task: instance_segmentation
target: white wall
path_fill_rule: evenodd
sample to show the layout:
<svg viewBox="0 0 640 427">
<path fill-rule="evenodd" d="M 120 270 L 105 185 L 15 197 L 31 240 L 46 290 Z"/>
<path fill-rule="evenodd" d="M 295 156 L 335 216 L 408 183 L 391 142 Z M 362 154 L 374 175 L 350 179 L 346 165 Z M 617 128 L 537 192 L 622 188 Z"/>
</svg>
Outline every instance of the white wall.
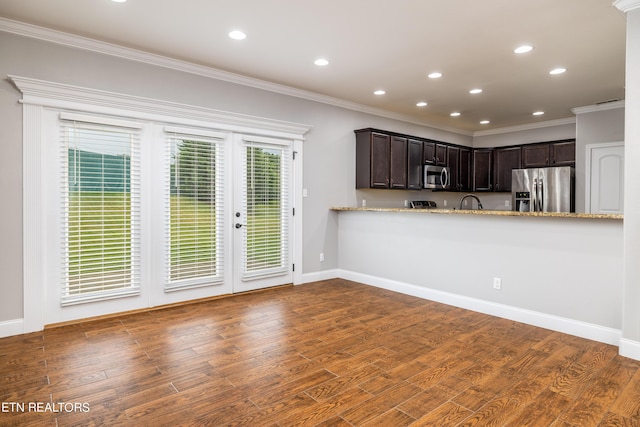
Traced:
<svg viewBox="0 0 640 427">
<path fill-rule="evenodd" d="M 623 256 L 622 244 L 623 228 L 621 220 L 606 220 L 441 214 L 406 212 L 363 212 L 346 211 L 337 213 L 339 226 L 340 271 L 343 276 L 461 306 L 543 326 L 568 332 L 616 344 L 623 324 L 621 316 Z M 493 277 L 502 278 L 502 291 L 493 290 Z M 597 335 L 603 330 L 607 331 L 605 340 Z"/>
</svg>

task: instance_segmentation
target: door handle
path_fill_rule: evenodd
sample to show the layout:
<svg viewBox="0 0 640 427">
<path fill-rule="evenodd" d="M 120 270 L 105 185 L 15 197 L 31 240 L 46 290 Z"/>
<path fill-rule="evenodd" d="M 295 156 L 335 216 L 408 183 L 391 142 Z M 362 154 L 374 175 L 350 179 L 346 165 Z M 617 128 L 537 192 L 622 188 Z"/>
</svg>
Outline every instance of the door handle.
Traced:
<svg viewBox="0 0 640 427">
<path fill-rule="evenodd" d="M 235 226 L 236 229 L 238 229 L 242 227 L 242 224 L 240 223 L 236 223 Z"/>
<path fill-rule="evenodd" d="M 538 210 L 537 206 L 538 200 L 538 196 L 537 179 L 534 179 L 533 182 L 532 201 L 533 208 L 533 212 L 537 212 Z"/>
</svg>

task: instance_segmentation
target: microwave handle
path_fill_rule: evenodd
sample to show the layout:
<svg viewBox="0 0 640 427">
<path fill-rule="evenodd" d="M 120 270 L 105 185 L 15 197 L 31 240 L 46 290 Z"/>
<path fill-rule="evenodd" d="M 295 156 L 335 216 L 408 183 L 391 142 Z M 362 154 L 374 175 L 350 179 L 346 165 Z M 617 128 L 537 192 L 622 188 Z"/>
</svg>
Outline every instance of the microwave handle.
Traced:
<svg viewBox="0 0 640 427">
<path fill-rule="evenodd" d="M 449 185 L 449 178 L 448 173 L 446 168 L 443 168 L 441 174 L 441 181 L 443 186 L 446 187 Z"/>
</svg>

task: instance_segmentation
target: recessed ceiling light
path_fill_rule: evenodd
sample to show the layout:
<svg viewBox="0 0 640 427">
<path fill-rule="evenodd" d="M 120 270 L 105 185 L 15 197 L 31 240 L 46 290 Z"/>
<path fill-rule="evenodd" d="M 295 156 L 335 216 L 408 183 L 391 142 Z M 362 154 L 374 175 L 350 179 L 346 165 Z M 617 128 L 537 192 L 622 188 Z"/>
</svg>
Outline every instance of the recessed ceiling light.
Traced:
<svg viewBox="0 0 640 427">
<path fill-rule="evenodd" d="M 531 113 L 535 116 L 537 116 L 544 115 L 544 111 L 538 111 Z"/>
<path fill-rule="evenodd" d="M 479 88 L 477 88 L 470 90 L 469 93 L 472 94 L 478 94 L 482 92 L 483 90 Z"/>
<path fill-rule="evenodd" d="M 491 122 L 488 120 L 483 120 L 479 122 L 481 123 L 480 124 L 486 125 L 484 124 L 488 124 Z"/>
<path fill-rule="evenodd" d="M 556 68 L 550 71 L 549 74 L 554 75 L 561 74 L 567 71 L 565 68 L 563 68 L 559 67 L 561 68 Z"/>
<path fill-rule="evenodd" d="M 518 47 L 514 50 L 514 53 L 519 54 L 527 53 L 533 50 L 533 46 L 527 45 L 523 45 Z"/>
<path fill-rule="evenodd" d="M 382 95 L 386 94 L 386 91 L 382 90 L 378 90 L 374 91 L 374 94 L 377 95 Z"/>
<path fill-rule="evenodd" d="M 314 64 L 318 66 L 325 66 L 329 64 L 329 61 L 325 59 L 321 58 L 314 60 Z"/>
<path fill-rule="evenodd" d="M 440 72 L 433 72 L 428 75 L 428 78 L 432 79 L 436 79 L 442 77 L 443 74 Z"/>
<path fill-rule="evenodd" d="M 123 3 L 127 1 L 128 0 L 111 0 L 114 2 L 119 3 Z"/>
<path fill-rule="evenodd" d="M 457 117 L 461 115 L 461 113 L 459 112 L 454 112 L 450 113 L 450 116 L 453 117 Z"/>
<path fill-rule="evenodd" d="M 424 107 L 428 105 L 427 102 L 423 101 L 421 101 L 416 104 L 417 107 Z"/>
<path fill-rule="evenodd" d="M 234 30 L 229 33 L 229 37 L 235 40 L 242 40 L 246 38 L 246 34 L 243 32 L 238 30 Z"/>
</svg>

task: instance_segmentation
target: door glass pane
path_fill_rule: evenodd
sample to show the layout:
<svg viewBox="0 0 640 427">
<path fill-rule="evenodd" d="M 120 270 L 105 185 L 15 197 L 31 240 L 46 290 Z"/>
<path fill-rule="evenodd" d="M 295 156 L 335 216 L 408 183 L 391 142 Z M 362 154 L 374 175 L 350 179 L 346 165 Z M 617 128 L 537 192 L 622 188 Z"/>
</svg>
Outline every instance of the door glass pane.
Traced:
<svg viewBox="0 0 640 427">
<path fill-rule="evenodd" d="M 85 125 L 64 126 L 65 170 L 63 176 L 63 207 L 64 219 L 63 226 L 65 238 L 63 242 L 63 282 L 62 303 L 70 303 L 95 298 L 96 294 L 102 295 L 138 287 L 134 276 L 137 265 L 137 229 L 138 197 L 132 189 L 137 187 L 137 175 L 131 172 L 135 162 L 131 158 L 136 137 L 131 131 L 114 128 Z"/>
<path fill-rule="evenodd" d="M 275 273 L 287 271 L 288 261 L 287 245 L 288 233 L 288 220 L 289 210 L 286 194 L 287 190 L 288 174 L 287 162 L 283 158 L 288 150 L 284 147 L 255 144 L 251 144 L 245 147 L 245 211 L 246 225 L 244 233 L 244 261 L 243 269 L 245 277 Z"/>
<path fill-rule="evenodd" d="M 222 235 L 222 154 L 220 145 L 215 141 L 174 136 L 171 140 L 170 188 L 169 279 L 167 288 L 200 285 L 204 283 L 216 283 L 222 280 L 222 256 L 220 252 Z"/>
</svg>

